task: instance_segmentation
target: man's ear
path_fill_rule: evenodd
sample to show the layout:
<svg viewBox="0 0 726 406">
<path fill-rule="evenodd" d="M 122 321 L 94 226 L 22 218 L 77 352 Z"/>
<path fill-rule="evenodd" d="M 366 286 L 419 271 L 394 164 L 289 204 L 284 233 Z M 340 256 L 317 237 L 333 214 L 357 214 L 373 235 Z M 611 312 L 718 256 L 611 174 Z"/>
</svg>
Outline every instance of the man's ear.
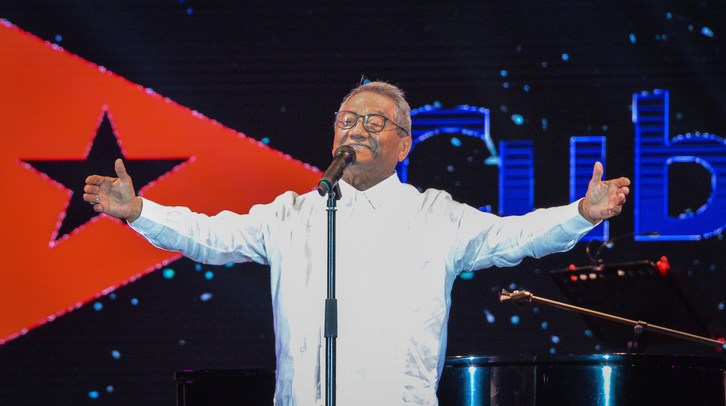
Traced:
<svg viewBox="0 0 726 406">
<path fill-rule="evenodd" d="M 410 136 L 406 136 L 406 137 L 402 139 L 402 145 L 400 153 L 399 151 L 398 161 L 401 162 L 406 158 L 410 151 L 412 144 L 412 139 Z"/>
</svg>

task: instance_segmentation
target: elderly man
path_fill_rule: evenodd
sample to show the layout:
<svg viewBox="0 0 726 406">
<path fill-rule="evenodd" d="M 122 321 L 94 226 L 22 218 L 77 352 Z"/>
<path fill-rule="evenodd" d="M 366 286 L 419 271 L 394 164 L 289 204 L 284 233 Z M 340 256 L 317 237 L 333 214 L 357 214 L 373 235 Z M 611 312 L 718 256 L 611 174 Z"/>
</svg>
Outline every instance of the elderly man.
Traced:
<svg viewBox="0 0 726 406">
<path fill-rule="evenodd" d="M 437 190 L 420 191 L 399 181 L 394 168 L 411 151 L 410 109 L 400 88 L 381 82 L 369 82 L 356 88 L 343 100 L 335 119 L 333 151 L 345 145 L 356 151 L 356 162 L 345 171 L 339 184 L 342 196 L 337 205 L 336 295 L 338 300 L 337 377 L 337 403 L 347 405 L 437 404 L 436 387 L 444 363 L 451 289 L 458 273 L 490 267 L 517 265 L 525 256 L 538 257 L 569 249 L 598 222 L 619 214 L 628 194 L 630 181 L 626 177 L 602 182 L 602 165 L 597 162 L 585 197 L 569 205 L 535 211 L 523 216 L 498 217 L 452 200 L 448 193 Z M 182 207 L 166 207 L 137 196 L 122 161 L 114 163 L 118 178 L 89 175 L 83 200 L 93 204 L 96 211 L 127 220 L 130 226 L 160 248 L 177 251 L 197 261 L 214 264 L 252 261 L 270 265 L 277 365 L 275 403 L 279 405 L 322 405 L 325 398 L 324 372 L 324 303 L 326 295 L 326 199 L 314 191 L 302 195 L 287 191 L 268 204 L 254 206 L 247 215 L 225 211 L 210 217 Z"/>
</svg>

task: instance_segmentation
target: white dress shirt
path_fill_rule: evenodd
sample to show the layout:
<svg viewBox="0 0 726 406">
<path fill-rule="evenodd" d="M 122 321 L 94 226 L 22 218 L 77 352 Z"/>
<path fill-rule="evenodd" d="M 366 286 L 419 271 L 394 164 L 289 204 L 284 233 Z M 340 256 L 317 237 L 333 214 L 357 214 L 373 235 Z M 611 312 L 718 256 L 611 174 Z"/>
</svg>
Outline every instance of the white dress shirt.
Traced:
<svg viewBox="0 0 726 406">
<path fill-rule="evenodd" d="M 537 257 L 570 249 L 593 226 L 578 213 L 577 204 L 538 210 L 523 216 L 499 217 L 454 201 L 446 192 L 430 189 L 422 193 L 410 185 L 401 183 L 395 174 L 364 192 L 340 181 L 342 198 L 337 202 L 336 253 L 336 296 L 338 303 L 338 317 L 336 402 L 341 405 L 436 405 L 436 385 L 444 364 L 452 284 L 460 272 L 496 266 L 515 266 L 526 256 Z M 142 215 L 131 226 L 159 248 L 177 251 L 196 261 L 213 264 L 253 261 L 270 265 L 277 365 L 277 381 L 275 399 L 276 405 L 323 405 L 325 398 L 325 338 L 323 332 L 327 277 L 327 226 L 326 199 L 314 191 L 301 195 L 287 191 L 269 204 L 253 206 L 247 216 L 225 211 L 211 217 L 180 207 L 166 207 L 144 199 Z"/>
</svg>

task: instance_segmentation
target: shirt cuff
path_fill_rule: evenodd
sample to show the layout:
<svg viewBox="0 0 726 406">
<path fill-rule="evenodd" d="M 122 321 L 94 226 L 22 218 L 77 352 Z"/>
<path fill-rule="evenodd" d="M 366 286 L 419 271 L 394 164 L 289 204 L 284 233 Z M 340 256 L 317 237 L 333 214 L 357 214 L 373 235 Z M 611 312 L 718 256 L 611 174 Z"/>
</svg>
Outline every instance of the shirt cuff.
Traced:
<svg viewBox="0 0 726 406">
<path fill-rule="evenodd" d="M 574 235 L 584 235 L 598 225 L 601 221 L 595 224 L 593 224 L 582 216 L 579 212 L 579 202 L 583 199 L 579 199 L 567 205 L 567 211 L 571 213 L 571 219 L 563 223 L 562 226 L 565 231 Z"/>
<path fill-rule="evenodd" d="M 142 210 L 139 217 L 132 223 L 128 223 L 131 228 L 146 237 L 155 237 L 162 231 L 164 227 L 158 219 L 164 218 L 165 214 L 164 206 L 158 204 L 142 197 L 143 204 L 142 206 Z"/>
</svg>

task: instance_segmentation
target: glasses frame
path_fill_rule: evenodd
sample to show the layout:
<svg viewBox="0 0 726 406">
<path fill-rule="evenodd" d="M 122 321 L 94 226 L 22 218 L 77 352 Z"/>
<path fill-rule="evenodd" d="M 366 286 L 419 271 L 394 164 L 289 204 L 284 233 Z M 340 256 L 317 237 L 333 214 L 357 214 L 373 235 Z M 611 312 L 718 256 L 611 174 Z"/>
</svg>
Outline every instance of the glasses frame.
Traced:
<svg viewBox="0 0 726 406">
<path fill-rule="evenodd" d="M 357 113 L 350 111 L 338 111 L 334 113 L 335 117 L 335 125 L 342 129 L 349 129 L 353 128 L 357 125 L 359 118 L 363 118 L 363 126 L 368 132 L 376 134 L 384 131 L 387 122 L 390 122 L 403 131 L 408 136 L 408 131 L 404 128 L 392 120 L 380 114 L 373 113 L 366 115 L 358 115 Z M 338 115 L 342 113 L 347 113 L 355 115 L 355 120 L 350 127 L 344 127 L 339 124 Z M 375 116 L 383 118 L 384 122 L 382 128 L 379 130 L 371 130 L 368 126 L 368 121 L 371 116 Z"/>
</svg>

